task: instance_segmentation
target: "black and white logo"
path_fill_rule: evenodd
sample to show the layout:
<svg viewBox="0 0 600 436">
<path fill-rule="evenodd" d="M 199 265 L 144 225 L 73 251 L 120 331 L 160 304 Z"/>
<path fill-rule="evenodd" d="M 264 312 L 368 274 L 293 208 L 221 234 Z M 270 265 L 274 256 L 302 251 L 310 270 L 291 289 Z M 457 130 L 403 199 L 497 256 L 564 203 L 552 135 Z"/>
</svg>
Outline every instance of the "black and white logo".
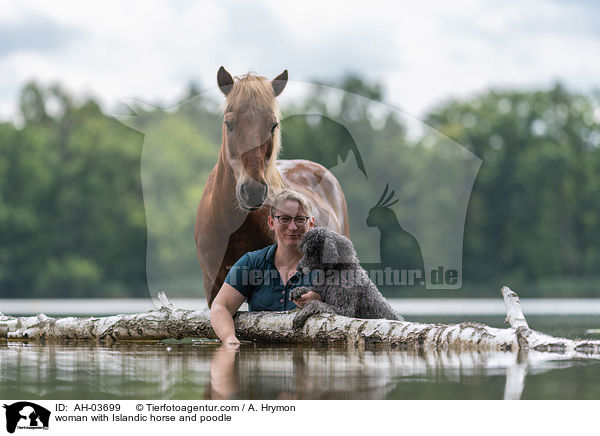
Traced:
<svg viewBox="0 0 600 436">
<path fill-rule="evenodd" d="M 10 405 L 2 405 L 6 410 L 6 428 L 9 433 L 14 433 L 16 429 L 48 429 L 50 416 L 51 412 L 48 410 L 34 403 L 22 401 L 24 402 L 17 402 Z"/>
</svg>

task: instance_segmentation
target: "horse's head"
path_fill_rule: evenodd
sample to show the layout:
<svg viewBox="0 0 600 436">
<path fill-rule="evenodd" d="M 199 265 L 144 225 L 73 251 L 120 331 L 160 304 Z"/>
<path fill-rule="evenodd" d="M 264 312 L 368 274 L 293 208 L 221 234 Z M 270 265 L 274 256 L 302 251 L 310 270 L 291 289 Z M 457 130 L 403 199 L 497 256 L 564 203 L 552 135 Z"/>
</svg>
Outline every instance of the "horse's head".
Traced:
<svg viewBox="0 0 600 436">
<path fill-rule="evenodd" d="M 233 171 L 236 181 L 236 197 L 240 206 L 247 210 L 255 210 L 262 206 L 268 195 L 269 187 L 274 188 L 280 187 L 282 182 L 275 166 L 280 149 L 279 110 L 276 98 L 285 88 L 288 78 L 287 69 L 272 81 L 251 73 L 235 79 L 221 66 L 217 75 L 218 86 L 226 97 L 226 105 L 222 130 L 223 138 L 222 155 Z"/>
<path fill-rule="evenodd" d="M 387 183 L 383 193 L 375 206 L 370 209 L 366 223 L 370 227 L 379 227 L 390 221 L 390 220 L 395 221 L 396 217 L 394 211 L 389 207 L 391 206 L 399 201 L 398 199 L 392 201 L 395 191 L 392 190 L 386 198 L 387 191 L 388 192 L 389 185 Z"/>
</svg>

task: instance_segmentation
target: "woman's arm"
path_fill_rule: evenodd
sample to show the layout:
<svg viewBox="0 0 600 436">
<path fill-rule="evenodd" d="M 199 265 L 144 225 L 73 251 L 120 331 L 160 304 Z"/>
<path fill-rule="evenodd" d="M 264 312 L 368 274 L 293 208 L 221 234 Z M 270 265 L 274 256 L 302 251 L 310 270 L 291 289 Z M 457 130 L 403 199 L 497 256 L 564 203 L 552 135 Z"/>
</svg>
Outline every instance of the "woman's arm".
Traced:
<svg viewBox="0 0 600 436">
<path fill-rule="evenodd" d="M 221 341 L 226 345 L 239 345 L 239 341 L 235 335 L 235 330 L 233 316 L 237 311 L 244 301 L 245 297 L 233 287 L 225 282 L 219 291 L 212 304 L 210 312 L 210 318 L 213 329 Z"/>
</svg>

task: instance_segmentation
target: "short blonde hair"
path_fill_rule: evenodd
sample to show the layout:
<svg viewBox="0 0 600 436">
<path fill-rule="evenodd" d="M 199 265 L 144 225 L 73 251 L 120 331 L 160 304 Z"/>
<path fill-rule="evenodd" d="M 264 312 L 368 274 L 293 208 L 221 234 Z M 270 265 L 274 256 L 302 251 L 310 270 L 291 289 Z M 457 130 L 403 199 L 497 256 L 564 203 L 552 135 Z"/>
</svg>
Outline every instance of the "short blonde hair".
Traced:
<svg viewBox="0 0 600 436">
<path fill-rule="evenodd" d="M 297 201 L 308 216 L 312 216 L 312 204 L 310 200 L 305 196 L 299 192 L 289 188 L 284 188 L 277 191 L 271 196 L 268 201 L 270 205 L 270 213 L 273 217 L 275 212 L 286 201 L 290 200 Z"/>
</svg>

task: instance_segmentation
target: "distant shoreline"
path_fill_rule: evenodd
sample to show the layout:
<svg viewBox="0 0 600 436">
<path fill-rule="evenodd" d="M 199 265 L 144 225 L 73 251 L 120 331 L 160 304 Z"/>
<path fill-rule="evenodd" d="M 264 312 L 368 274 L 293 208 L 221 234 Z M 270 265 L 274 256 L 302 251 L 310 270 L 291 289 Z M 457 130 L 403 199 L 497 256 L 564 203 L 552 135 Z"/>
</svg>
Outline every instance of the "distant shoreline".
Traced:
<svg viewBox="0 0 600 436">
<path fill-rule="evenodd" d="M 139 313 L 157 309 L 152 300 L 147 299 L 0 299 L 0 312 L 8 316 L 45 314 L 49 316 L 105 316 L 126 313 Z M 404 315 L 502 315 L 506 313 L 502 299 L 476 298 L 471 299 L 455 298 L 387 298 L 396 310 Z M 600 299 L 578 299 L 574 298 L 552 299 L 541 298 L 537 299 L 521 299 L 523 311 L 529 315 L 600 315 Z M 206 299 L 182 299 L 172 298 L 171 301 L 176 308 L 198 310 L 206 309 Z M 247 306 L 243 305 L 241 310 L 247 310 Z"/>
</svg>

